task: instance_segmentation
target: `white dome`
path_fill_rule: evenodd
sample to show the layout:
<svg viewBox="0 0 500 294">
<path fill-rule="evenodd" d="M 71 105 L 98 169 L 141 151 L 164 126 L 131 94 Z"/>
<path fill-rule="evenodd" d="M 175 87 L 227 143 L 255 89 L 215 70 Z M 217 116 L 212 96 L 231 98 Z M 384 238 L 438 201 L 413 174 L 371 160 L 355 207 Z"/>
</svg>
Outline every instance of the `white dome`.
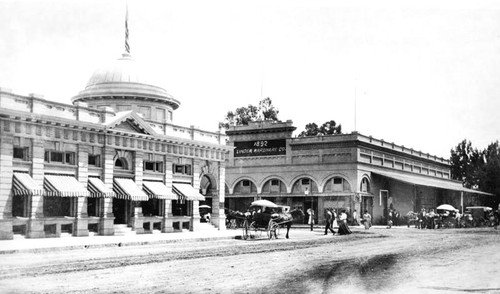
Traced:
<svg viewBox="0 0 500 294">
<path fill-rule="evenodd" d="M 180 102 L 173 98 L 164 88 L 153 85 L 147 78 L 148 74 L 136 61 L 131 58 L 130 54 L 125 53 L 118 59 L 109 65 L 95 71 L 89 80 L 84 90 L 72 98 L 72 102 L 86 102 L 103 98 L 127 98 L 160 101 L 168 104 L 174 109 L 179 108 Z"/>
</svg>

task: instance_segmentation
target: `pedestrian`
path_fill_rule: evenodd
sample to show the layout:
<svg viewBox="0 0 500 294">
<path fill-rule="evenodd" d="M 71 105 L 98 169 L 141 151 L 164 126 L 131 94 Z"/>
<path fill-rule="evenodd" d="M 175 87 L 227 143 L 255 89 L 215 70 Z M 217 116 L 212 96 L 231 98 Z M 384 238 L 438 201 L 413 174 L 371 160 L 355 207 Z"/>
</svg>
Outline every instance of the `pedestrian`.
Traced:
<svg viewBox="0 0 500 294">
<path fill-rule="evenodd" d="M 400 224 L 400 214 L 398 210 L 395 210 L 394 217 L 394 224 L 395 226 L 399 226 Z"/>
<path fill-rule="evenodd" d="M 369 229 L 372 225 L 371 222 L 372 218 L 370 214 L 369 214 L 367 210 L 366 209 L 363 215 L 363 223 L 365 227 L 365 229 Z"/>
<path fill-rule="evenodd" d="M 354 209 L 353 214 L 353 223 L 352 221 L 353 226 L 359 226 L 358 218 L 358 214 L 356 209 Z"/>
<path fill-rule="evenodd" d="M 334 229 L 336 226 L 338 229 L 338 222 L 337 220 L 339 215 L 338 213 L 338 209 L 332 209 L 333 219 L 332 228 Z"/>
<path fill-rule="evenodd" d="M 311 208 L 310 207 L 307 211 L 307 212 L 309 216 L 308 223 L 310 226 L 310 230 L 313 231 L 314 219 L 314 210 Z"/>
<path fill-rule="evenodd" d="M 494 212 L 495 221 L 494 226 L 495 230 L 499 228 L 498 227 L 500 222 L 500 203 L 498 206 L 498 209 L 495 211 Z"/>
<path fill-rule="evenodd" d="M 435 214 L 434 209 L 431 209 L 428 215 L 428 228 L 431 229 L 435 229 L 435 219 L 437 215 Z"/>
<path fill-rule="evenodd" d="M 393 213 L 392 209 L 389 209 L 388 214 L 387 225 L 387 229 L 390 229 L 392 227 L 393 221 Z"/>
<path fill-rule="evenodd" d="M 326 208 L 325 211 L 325 220 L 326 222 L 325 227 L 325 231 L 324 235 L 328 235 L 328 230 L 330 230 L 334 236 L 335 234 L 335 232 L 332 227 L 333 225 L 333 221 L 334 215 L 330 208 Z"/>
<path fill-rule="evenodd" d="M 425 229 L 427 225 L 426 218 L 426 212 L 425 208 L 422 208 L 419 214 L 420 229 Z"/>
<path fill-rule="evenodd" d="M 345 210 L 342 210 L 339 217 L 339 226 L 338 231 L 339 235 L 347 235 L 352 233 L 347 224 L 347 215 Z"/>
</svg>

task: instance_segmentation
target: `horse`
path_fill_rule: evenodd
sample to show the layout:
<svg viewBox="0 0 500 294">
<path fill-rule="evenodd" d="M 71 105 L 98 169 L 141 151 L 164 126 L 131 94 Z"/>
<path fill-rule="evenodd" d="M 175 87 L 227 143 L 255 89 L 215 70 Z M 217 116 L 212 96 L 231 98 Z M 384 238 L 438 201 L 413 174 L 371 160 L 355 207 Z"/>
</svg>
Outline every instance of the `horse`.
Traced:
<svg viewBox="0 0 500 294">
<path fill-rule="evenodd" d="M 235 229 L 240 227 L 241 223 L 245 218 L 245 214 L 239 211 L 234 211 L 226 208 L 225 210 L 226 218 L 226 228 L 229 229 Z"/>
<path fill-rule="evenodd" d="M 498 229 L 499 224 L 500 210 L 500 209 L 495 211 L 490 211 L 490 212 L 488 216 L 489 222 L 489 226 L 493 227 L 496 229 Z"/>
<path fill-rule="evenodd" d="M 419 218 L 418 217 L 418 213 L 411 211 L 409 211 L 406 215 L 406 219 L 408 228 L 412 225 L 416 226 L 414 227 L 416 228 L 420 228 Z"/>
<path fill-rule="evenodd" d="M 289 236 L 289 232 L 292 225 L 294 221 L 299 221 L 304 218 L 305 214 L 304 213 L 301 209 L 297 208 L 295 208 L 295 209 L 288 212 L 286 212 L 274 213 L 272 216 L 273 220 L 281 226 L 286 226 L 287 231 L 286 232 L 286 237 L 288 240 Z"/>
</svg>

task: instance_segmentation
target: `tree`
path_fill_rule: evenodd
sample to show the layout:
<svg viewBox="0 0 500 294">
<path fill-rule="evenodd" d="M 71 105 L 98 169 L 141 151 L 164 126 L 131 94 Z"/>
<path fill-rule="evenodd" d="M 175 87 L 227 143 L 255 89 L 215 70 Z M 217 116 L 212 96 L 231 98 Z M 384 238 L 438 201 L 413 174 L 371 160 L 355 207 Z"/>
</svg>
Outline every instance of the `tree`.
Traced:
<svg viewBox="0 0 500 294">
<path fill-rule="evenodd" d="M 278 109 L 272 105 L 272 101 L 269 97 L 260 101 L 258 106 L 254 106 L 249 104 L 247 107 L 240 107 L 234 111 L 228 111 L 224 120 L 224 121 L 219 123 L 219 127 L 227 130 L 232 125 L 248 125 L 249 121 L 269 120 L 274 121 L 278 121 Z"/>
<path fill-rule="evenodd" d="M 463 185 L 468 188 L 478 187 L 479 183 L 480 170 L 480 166 L 482 159 L 482 154 L 477 149 L 473 148 L 471 142 L 465 139 L 458 144 L 455 148 L 451 150 L 451 155 L 450 159 L 451 167 L 451 177 L 457 180 L 462 181 Z"/>
<path fill-rule="evenodd" d="M 264 99 L 259 102 L 259 111 L 261 115 L 262 113 L 262 120 L 267 120 L 278 121 L 278 115 L 279 111 L 272 105 L 272 101 L 269 97 Z"/>
<path fill-rule="evenodd" d="M 482 162 L 480 165 L 478 174 L 479 180 L 479 186 L 482 191 L 488 192 L 496 195 L 500 195 L 500 149 L 499 142 L 497 141 L 490 144 L 482 153 Z"/>
<path fill-rule="evenodd" d="M 305 130 L 300 133 L 298 137 L 305 137 L 323 135 L 329 135 L 342 134 L 341 127 L 340 123 L 337 127 L 335 120 L 331 120 L 326 122 L 320 127 L 315 123 L 310 123 L 305 126 Z"/>
</svg>

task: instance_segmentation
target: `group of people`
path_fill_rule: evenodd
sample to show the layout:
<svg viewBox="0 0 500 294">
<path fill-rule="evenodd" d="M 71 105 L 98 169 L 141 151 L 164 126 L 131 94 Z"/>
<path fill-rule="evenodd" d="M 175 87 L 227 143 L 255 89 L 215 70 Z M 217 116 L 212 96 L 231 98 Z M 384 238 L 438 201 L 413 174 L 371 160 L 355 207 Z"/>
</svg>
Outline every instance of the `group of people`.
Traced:
<svg viewBox="0 0 500 294">
<path fill-rule="evenodd" d="M 428 211 L 424 208 L 422 208 L 418 214 L 418 222 L 417 227 L 420 229 L 435 229 L 436 227 L 436 219 L 440 216 L 436 213 L 435 213 L 434 209 L 429 209 Z"/>
<path fill-rule="evenodd" d="M 399 226 L 400 224 L 400 216 L 401 218 L 399 211 L 398 211 L 391 206 L 391 208 L 389 208 L 387 215 L 387 228 L 391 228 L 394 224 L 394 226 Z"/>
<path fill-rule="evenodd" d="M 333 228 L 337 225 L 338 227 L 338 234 L 341 235 L 347 235 L 352 233 L 352 232 L 349 228 L 347 222 L 347 214 L 345 209 L 340 210 L 340 213 L 337 213 L 335 209 L 331 208 L 326 208 L 325 211 L 325 218 L 326 222 L 325 229 L 325 235 L 327 235 L 329 230 L 334 236 L 336 233 Z"/>
</svg>

